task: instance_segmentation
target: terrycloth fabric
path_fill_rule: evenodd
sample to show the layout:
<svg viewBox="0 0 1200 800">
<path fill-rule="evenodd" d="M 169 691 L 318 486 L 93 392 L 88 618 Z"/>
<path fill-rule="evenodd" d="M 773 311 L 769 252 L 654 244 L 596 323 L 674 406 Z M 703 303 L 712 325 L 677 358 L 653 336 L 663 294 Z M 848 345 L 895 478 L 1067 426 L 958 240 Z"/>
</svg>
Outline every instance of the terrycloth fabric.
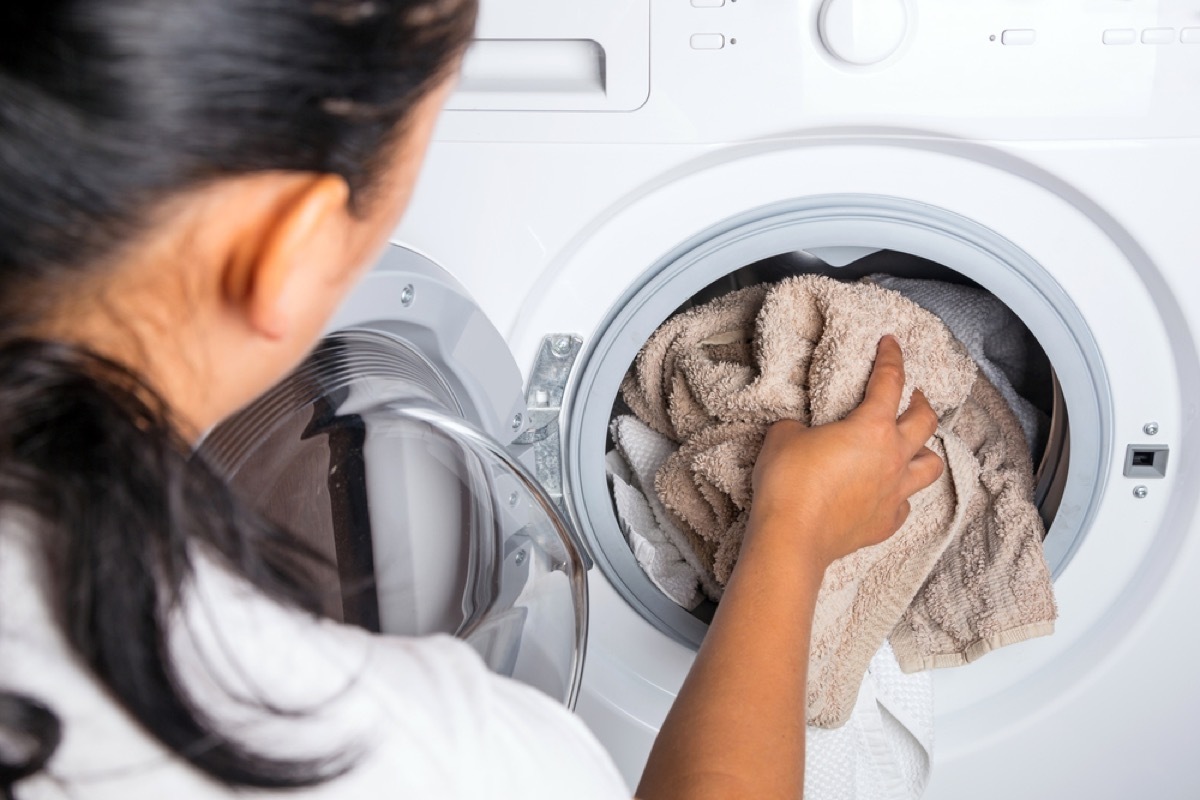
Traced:
<svg viewBox="0 0 1200 800">
<path fill-rule="evenodd" d="M 934 718 L 932 678 L 928 673 L 906 674 L 902 672 L 889 645 L 885 643 L 871 660 L 847 724 L 834 729 L 810 727 L 807 732 L 805 779 L 805 797 L 811 800 L 917 800 L 924 793 L 931 771 L 934 734 Z"/>
<path fill-rule="evenodd" d="M 815 275 L 737 291 L 666 321 L 648 341 L 622 387 L 623 398 L 638 417 L 680 447 L 656 473 L 655 492 L 719 584 L 729 579 L 744 531 L 751 499 L 751 470 L 768 424 L 786 417 L 817 425 L 839 420 L 861 402 L 880 336 L 894 333 L 904 348 L 907 375 L 902 410 L 915 387 L 921 389 L 943 422 L 930 444 L 948 466 L 937 483 L 913 497 L 909 522 L 890 540 L 837 561 L 826 572 L 815 615 L 808 691 L 809 723 L 833 728 L 847 720 L 870 659 L 889 634 L 901 667 L 909 671 L 966 663 L 999 646 L 1051 632 L 1056 613 L 1048 570 L 1041 553 L 1042 525 L 1032 500 L 1032 467 L 1020 426 L 1004 401 L 938 319 L 895 292 L 866 283 L 848 284 Z"/>
<path fill-rule="evenodd" d="M 899 292 L 939 318 L 965 348 L 980 370 L 997 389 L 1017 417 L 1031 451 L 1038 452 L 1044 447 L 1050 418 L 1019 393 L 1017 386 L 1025 385 L 1032 367 L 1029 357 L 1033 336 L 1017 315 L 995 296 L 979 288 L 930 280 L 909 279 L 881 274 L 869 276 L 866 280 Z"/>
</svg>

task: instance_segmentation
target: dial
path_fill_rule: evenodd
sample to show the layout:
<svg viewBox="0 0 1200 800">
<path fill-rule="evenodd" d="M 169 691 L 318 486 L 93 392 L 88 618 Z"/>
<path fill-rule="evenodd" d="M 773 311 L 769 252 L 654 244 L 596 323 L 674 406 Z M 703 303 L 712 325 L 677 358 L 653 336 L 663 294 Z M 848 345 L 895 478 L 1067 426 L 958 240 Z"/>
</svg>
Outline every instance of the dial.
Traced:
<svg viewBox="0 0 1200 800">
<path fill-rule="evenodd" d="M 909 31 L 909 15 L 906 0 L 826 0 L 820 12 L 819 22 L 821 39 L 827 50 L 836 58 L 848 64 L 866 66 L 880 63 L 895 53 L 905 41 Z"/>
</svg>

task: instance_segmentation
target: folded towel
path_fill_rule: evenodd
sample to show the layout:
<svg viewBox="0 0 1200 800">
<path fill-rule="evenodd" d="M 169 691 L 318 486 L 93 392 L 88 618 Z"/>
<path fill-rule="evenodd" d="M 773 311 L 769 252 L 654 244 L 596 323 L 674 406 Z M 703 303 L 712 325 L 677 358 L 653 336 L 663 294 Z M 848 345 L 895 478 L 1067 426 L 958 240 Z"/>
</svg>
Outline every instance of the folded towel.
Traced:
<svg viewBox="0 0 1200 800">
<path fill-rule="evenodd" d="M 931 771 L 934 730 L 934 719 L 932 679 L 928 673 L 906 674 L 902 672 L 890 647 L 885 643 L 872 659 L 847 724 L 835 729 L 809 727 L 807 734 L 805 781 L 805 797 L 814 800 L 917 800 L 923 793 Z"/>
<path fill-rule="evenodd" d="M 809 723 L 832 728 L 847 720 L 869 661 L 888 635 L 905 672 L 966 663 L 997 647 L 1051 632 L 1056 613 L 1049 574 L 1041 554 L 1042 526 L 1032 499 L 1032 467 L 1020 426 L 996 389 L 978 374 L 966 352 L 938 319 L 898 293 L 869 284 L 847 284 L 815 275 L 737 291 L 666 321 L 647 342 L 621 388 L 625 401 L 640 419 L 679 446 L 656 473 L 655 492 L 710 574 L 723 585 L 732 570 L 749 513 L 752 467 L 768 425 L 785 417 L 816 425 L 841 419 L 862 401 L 880 336 L 894 333 L 904 348 L 907 378 L 901 409 L 919 386 L 942 421 L 929 445 L 945 459 L 948 468 L 935 484 L 913 497 L 910 519 L 892 539 L 834 562 L 823 580 L 814 623 L 808 697 Z"/>
<path fill-rule="evenodd" d="M 617 516 L 623 523 L 638 562 L 653 582 L 661 588 L 668 584 L 667 596 L 685 608 L 694 609 L 703 597 L 719 602 L 723 589 L 706 566 L 712 563 L 712 553 L 707 551 L 707 544 L 687 530 L 680 529 L 654 490 L 654 477 L 678 447 L 671 441 L 633 416 L 623 415 L 612 421 L 612 437 L 618 448 L 608 459 L 614 490 L 613 498 L 617 501 Z M 637 509 L 640 503 L 649 508 L 650 516 Z M 648 547 L 637 548 L 635 540 L 645 540 Z M 614 464 L 626 464 L 624 476 Z M 631 490 L 616 489 L 619 480 Z M 686 599 L 681 603 L 676 596 Z"/>
<path fill-rule="evenodd" d="M 1031 451 L 1040 452 L 1044 447 L 1049 427 L 1049 416 L 1020 394 L 1017 388 L 1030 382 L 1033 365 L 1028 356 L 1036 342 L 1032 334 L 1016 314 L 992 294 L 979 288 L 931 280 L 910 279 L 879 274 L 866 277 L 869 282 L 897 291 L 941 319 L 991 383 L 995 386 L 1018 419 Z"/>
<path fill-rule="evenodd" d="M 644 493 L 634 485 L 626 464 L 617 451 L 608 453 L 607 463 L 619 520 L 629 546 L 642 570 L 662 593 L 675 603 L 688 610 L 694 609 L 702 600 L 699 584 L 699 573 L 683 559 L 675 545 L 665 538 Z"/>
<path fill-rule="evenodd" d="M 625 415 L 614 420 L 610 430 L 617 448 L 607 454 L 606 463 L 618 516 L 622 529 L 639 565 L 655 585 L 675 603 L 691 611 L 706 596 L 714 601 L 720 598 L 721 588 L 704 567 L 704 562 L 685 533 L 678 528 L 654 491 L 654 476 L 666 460 L 677 448 L 672 442 L 631 416 Z"/>
</svg>

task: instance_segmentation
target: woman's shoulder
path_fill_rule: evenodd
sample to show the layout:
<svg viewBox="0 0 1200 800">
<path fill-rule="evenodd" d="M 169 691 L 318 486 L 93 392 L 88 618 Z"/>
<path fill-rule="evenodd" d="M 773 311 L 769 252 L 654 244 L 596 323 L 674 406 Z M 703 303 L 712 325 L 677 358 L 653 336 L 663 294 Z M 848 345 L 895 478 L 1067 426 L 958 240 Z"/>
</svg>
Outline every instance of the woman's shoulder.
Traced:
<svg viewBox="0 0 1200 800">
<path fill-rule="evenodd" d="M 467 644 L 447 636 L 408 638 L 381 636 L 312 616 L 273 601 L 211 559 L 198 556 L 193 580 L 172 626 L 170 646 L 181 680 L 193 702 L 223 731 L 231 732 L 249 749 L 275 758 L 350 758 L 355 765 L 347 774 L 297 797 L 354 796 L 397 790 L 413 796 L 462 797 L 519 795 L 524 798 L 559 795 L 564 785 L 580 786 L 574 797 L 628 797 L 611 760 L 577 718 L 538 691 L 491 673 Z M 29 598 L 42 594 L 29 548 L 0 540 L 0 667 L 8 688 L 30 693 L 51 705 L 64 721 L 65 741 L 50 766 L 54 779 L 86 797 L 172 796 L 191 786 L 189 796 L 224 796 L 224 790 L 205 781 L 143 732 L 103 690 L 58 634 L 48 609 Z M 48 778 L 31 783 L 23 795 L 32 798 L 63 796 Z M 19 596 L 19 619 L 7 613 Z"/>
<path fill-rule="evenodd" d="M 287 709 L 303 708 L 310 712 L 299 727 L 317 731 L 316 741 L 335 742 L 361 754 L 357 768 L 345 777 L 339 791 L 379 789 L 400 779 L 404 787 L 438 797 L 560 797 L 564 785 L 580 785 L 577 797 L 628 798 L 628 792 L 608 755 L 576 716 L 541 692 L 490 672 L 471 646 L 450 636 L 400 637 L 378 635 L 280 606 L 211 564 L 197 571 L 196 608 L 188 614 L 194 620 L 206 606 L 225 622 L 220 630 L 192 621 L 190 634 L 203 654 L 222 649 L 251 654 L 238 669 L 231 663 L 209 673 L 221 676 L 225 688 L 241 679 L 241 687 Z M 252 687 L 247 682 L 251 668 L 256 676 Z"/>
<path fill-rule="evenodd" d="M 276 700 L 292 705 L 318 699 L 320 707 L 312 719 L 320 727 L 365 735 L 363 764 L 348 779 L 372 782 L 376 768 L 390 775 L 403 763 L 401 773 L 413 778 L 420 774 L 437 796 L 449 796 L 448 787 L 457 786 L 462 797 L 519 795 L 523 797 L 560 796 L 564 785 L 580 785 L 575 797 L 628 797 L 628 792 L 610 758 L 582 722 L 559 703 L 528 686 L 490 672 L 471 646 L 450 636 L 410 637 L 382 636 L 280 607 L 248 588 L 227 585 L 228 574 L 201 572 L 197 597 L 223 597 L 227 613 L 239 618 L 235 634 L 260 653 L 259 667 L 277 691 Z M 212 591 L 203 591 L 206 579 L 213 579 Z"/>
</svg>

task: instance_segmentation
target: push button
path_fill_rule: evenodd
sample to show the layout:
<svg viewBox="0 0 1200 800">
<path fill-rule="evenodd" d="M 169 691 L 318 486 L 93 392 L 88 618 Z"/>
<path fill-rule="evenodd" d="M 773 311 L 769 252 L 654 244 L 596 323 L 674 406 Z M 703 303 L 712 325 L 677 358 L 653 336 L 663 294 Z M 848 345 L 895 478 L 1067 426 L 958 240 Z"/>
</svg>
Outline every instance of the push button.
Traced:
<svg viewBox="0 0 1200 800">
<path fill-rule="evenodd" d="M 1129 45 L 1136 42 L 1136 31 L 1133 29 L 1110 29 L 1103 32 L 1103 43 L 1106 45 Z"/>
<path fill-rule="evenodd" d="M 1014 29 L 1002 31 L 1001 42 L 1004 45 L 1033 45 L 1036 41 L 1036 31 L 1029 29 Z"/>
<path fill-rule="evenodd" d="M 1181 33 L 1181 42 L 1185 44 L 1200 44 L 1200 27 L 1184 28 Z"/>
<path fill-rule="evenodd" d="M 1174 28 L 1149 28 L 1142 31 L 1141 41 L 1145 44 L 1153 44 L 1157 45 L 1173 43 L 1175 38 Z"/>
<path fill-rule="evenodd" d="M 725 45 L 725 37 L 721 34 L 693 34 L 690 41 L 692 49 L 699 50 L 717 50 L 722 49 Z"/>
</svg>

